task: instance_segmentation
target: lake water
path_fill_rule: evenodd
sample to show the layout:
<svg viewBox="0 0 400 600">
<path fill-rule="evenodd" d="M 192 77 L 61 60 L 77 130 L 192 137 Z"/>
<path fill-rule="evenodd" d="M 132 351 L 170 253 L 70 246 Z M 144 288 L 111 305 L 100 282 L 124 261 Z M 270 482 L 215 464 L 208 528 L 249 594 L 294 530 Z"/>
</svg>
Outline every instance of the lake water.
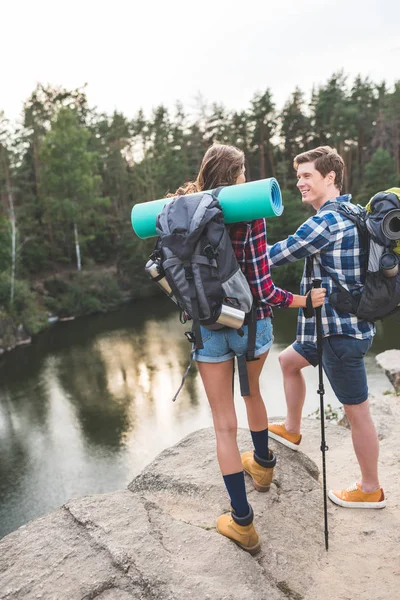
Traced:
<svg viewBox="0 0 400 600">
<path fill-rule="evenodd" d="M 31 345 L 18 348 L 0 358 L 0 538 L 28 521 L 56 508 L 73 497 L 122 489 L 161 451 L 194 430 L 212 425 L 211 415 L 199 376 L 194 365 L 179 398 L 174 404 L 171 399 L 178 387 L 189 358 L 190 345 L 183 334 L 185 327 L 180 324 L 176 310 L 161 297 L 128 305 L 118 312 L 57 324 L 34 340 Z M 275 310 L 274 326 L 275 342 L 262 374 L 261 388 L 271 418 L 285 414 L 285 404 L 278 358 L 279 351 L 293 342 L 297 310 Z M 375 363 L 374 355 L 387 349 L 400 347 L 399 324 L 393 319 L 379 326 L 377 337 L 366 360 L 371 394 L 391 389 L 390 383 Z M 319 406 L 317 369 L 305 369 L 308 390 L 304 414 L 313 413 Z M 239 425 L 246 427 L 244 403 L 236 390 L 236 402 Z M 338 406 L 329 385 L 326 381 L 325 403 Z"/>
</svg>

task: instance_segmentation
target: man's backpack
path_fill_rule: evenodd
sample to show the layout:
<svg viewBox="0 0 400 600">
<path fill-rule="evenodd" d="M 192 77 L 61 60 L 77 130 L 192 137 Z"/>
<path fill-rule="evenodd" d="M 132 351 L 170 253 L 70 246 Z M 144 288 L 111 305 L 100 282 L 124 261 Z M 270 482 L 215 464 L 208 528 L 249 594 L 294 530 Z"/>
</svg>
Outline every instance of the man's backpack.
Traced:
<svg viewBox="0 0 400 600">
<path fill-rule="evenodd" d="M 400 311 L 400 188 L 393 188 L 383 192 L 377 193 L 365 207 L 357 206 L 347 203 L 330 203 L 323 206 L 321 210 L 335 210 L 352 221 L 357 227 L 361 246 L 364 250 L 365 262 L 365 277 L 361 291 L 357 293 L 351 293 L 339 284 L 340 291 L 331 295 L 328 300 L 337 311 L 354 314 L 359 318 L 372 322 L 380 320 Z"/>
<path fill-rule="evenodd" d="M 213 330 L 229 326 L 236 328 L 239 335 L 243 335 L 241 328 L 246 316 L 249 327 L 249 339 L 247 356 L 238 358 L 242 395 L 247 395 L 248 391 L 246 360 L 254 360 L 256 324 L 251 291 L 234 253 L 228 231 L 224 223 L 222 210 L 217 198 L 219 190 L 212 192 L 204 192 L 176 197 L 164 206 L 157 218 L 156 227 L 159 236 L 155 248 L 146 267 L 153 279 L 158 282 L 180 308 L 183 321 L 192 320 L 192 331 L 185 334 L 192 343 L 192 359 L 195 350 L 203 348 L 200 325 Z M 182 385 L 190 367 L 190 364 L 183 379 Z M 153 275 L 150 271 L 149 265 L 153 267 Z"/>
</svg>

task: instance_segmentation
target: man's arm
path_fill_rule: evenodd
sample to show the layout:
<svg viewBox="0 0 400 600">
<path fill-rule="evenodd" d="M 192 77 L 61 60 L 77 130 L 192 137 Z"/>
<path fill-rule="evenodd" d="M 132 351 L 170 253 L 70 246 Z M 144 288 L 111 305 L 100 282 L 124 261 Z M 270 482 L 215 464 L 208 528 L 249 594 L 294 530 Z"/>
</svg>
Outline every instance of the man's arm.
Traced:
<svg viewBox="0 0 400 600">
<path fill-rule="evenodd" d="M 323 217 L 316 215 L 309 219 L 298 228 L 296 232 L 285 240 L 268 247 L 269 258 L 271 266 L 281 266 L 317 253 L 330 243 L 331 236 L 328 223 Z"/>
</svg>

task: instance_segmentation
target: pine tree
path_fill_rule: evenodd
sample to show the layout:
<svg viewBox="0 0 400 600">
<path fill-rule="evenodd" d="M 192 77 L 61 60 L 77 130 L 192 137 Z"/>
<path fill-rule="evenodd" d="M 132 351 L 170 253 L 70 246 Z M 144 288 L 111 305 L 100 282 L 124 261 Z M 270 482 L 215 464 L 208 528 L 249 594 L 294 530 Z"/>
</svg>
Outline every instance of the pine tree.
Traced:
<svg viewBox="0 0 400 600">
<path fill-rule="evenodd" d="M 108 199 L 100 197 L 100 178 L 96 172 L 96 155 L 88 150 L 88 143 L 90 136 L 88 129 L 80 125 L 77 112 L 70 108 L 64 108 L 59 111 L 57 119 L 44 139 L 40 157 L 43 165 L 42 178 L 43 193 L 45 201 L 45 210 L 44 219 L 52 221 L 59 260 L 66 256 L 71 257 L 71 247 L 75 250 L 77 271 L 81 271 L 81 261 L 82 249 L 97 225 L 105 226 L 104 209 L 108 204 Z"/>
</svg>

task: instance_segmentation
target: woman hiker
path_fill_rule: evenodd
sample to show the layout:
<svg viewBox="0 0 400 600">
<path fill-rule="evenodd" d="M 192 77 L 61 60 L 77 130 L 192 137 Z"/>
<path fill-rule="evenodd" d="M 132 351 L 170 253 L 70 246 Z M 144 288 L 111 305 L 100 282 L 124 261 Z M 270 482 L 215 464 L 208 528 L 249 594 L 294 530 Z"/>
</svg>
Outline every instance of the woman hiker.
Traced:
<svg viewBox="0 0 400 600">
<path fill-rule="evenodd" d="M 275 456 L 268 446 L 268 417 L 259 386 L 260 374 L 273 342 L 271 306 L 297 308 L 306 306 L 306 296 L 296 295 L 276 287 L 271 279 L 268 262 L 265 219 L 258 219 L 248 223 L 238 223 L 229 227 L 229 232 L 236 258 L 249 284 L 256 307 L 256 338 L 255 355 L 258 360 L 247 363 L 250 395 L 244 397 L 250 431 L 255 451 L 249 451 L 240 456 L 237 444 L 237 420 L 233 398 L 232 381 L 235 355 L 245 354 L 247 350 L 248 334 L 247 324 L 243 326 L 244 336 L 240 337 L 235 329 L 229 328 L 213 331 L 202 327 L 201 332 L 204 348 L 196 351 L 195 357 L 211 409 L 216 439 L 218 461 L 231 504 L 231 512 L 220 516 L 217 520 L 217 531 L 232 540 L 244 550 L 254 554 L 260 550 L 260 540 L 253 523 L 253 511 L 247 500 L 244 476 L 244 471 L 251 476 L 256 491 L 265 492 L 269 489 L 276 460 Z M 177 190 L 176 195 L 190 194 L 219 187 L 245 183 L 245 162 L 244 153 L 236 147 L 214 143 L 205 153 L 196 181 L 185 184 Z M 312 289 L 312 303 L 314 307 L 322 306 L 326 289 Z"/>
</svg>

